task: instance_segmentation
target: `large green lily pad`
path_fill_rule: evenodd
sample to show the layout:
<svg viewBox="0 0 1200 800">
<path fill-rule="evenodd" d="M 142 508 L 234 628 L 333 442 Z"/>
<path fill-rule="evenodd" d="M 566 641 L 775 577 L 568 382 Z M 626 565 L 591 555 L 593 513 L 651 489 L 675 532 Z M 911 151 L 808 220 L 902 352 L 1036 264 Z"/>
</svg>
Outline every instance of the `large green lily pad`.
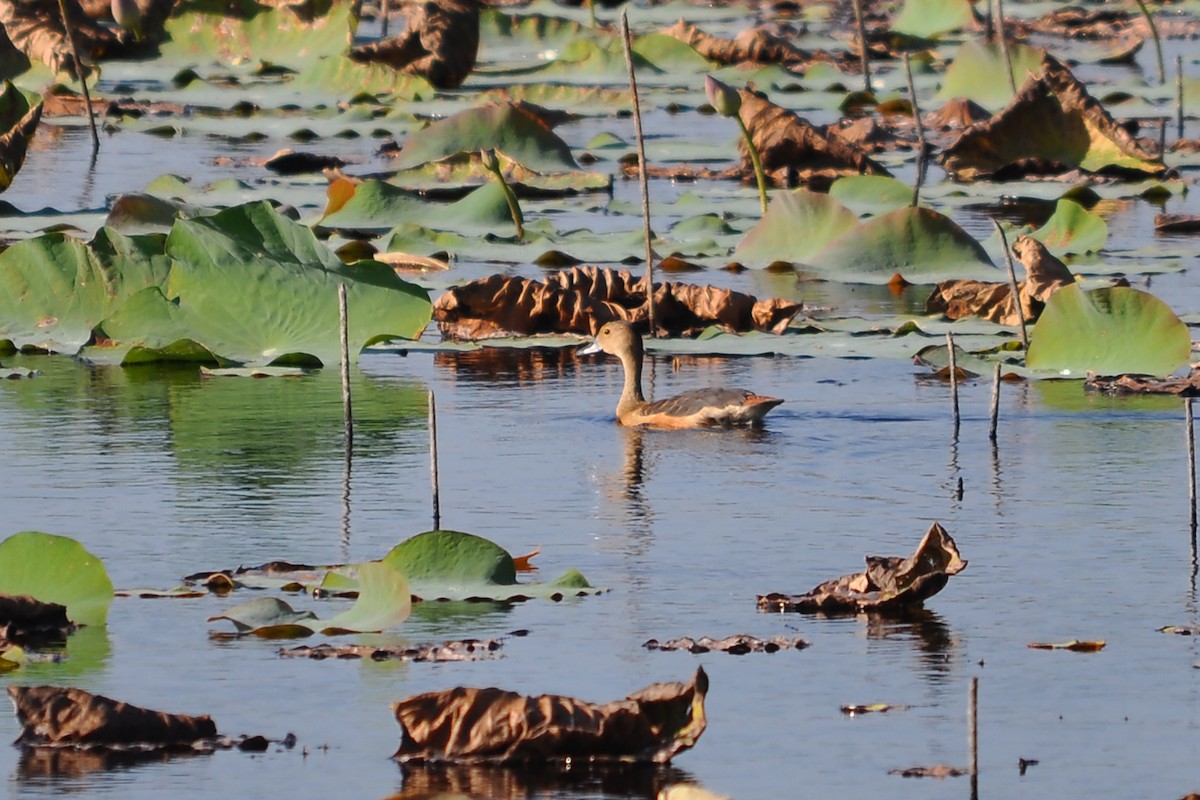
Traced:
<svg viewBox="0 0 1200 800">
<path fill-rule="evenodd" d="M 0 594 L 29 595 L 38 600 L 66 606 L 68 618 L 74 623 L 82 625 L 104 625 L 114 594 L 113 585 L 101 560 L 72 538 L 34 531 L 25 531 L 11 536 L 0 543 Z"/>
<path fill-rule="evenodd" d="M 1065 376 L 1084 378 L 1089 371 L 1106 376 L 1127 373 L 1166 375 L 1187 363 L 1192 350 L 1188 328 L 1163 301 L 1147 293 L 1129 287 L 1112 287 L 1085 291 L 1073 284 L 1060 289 L 1051 296 L 1030 336 L 1027 364 L 1030 368 L 1055 370 Z"/>
</svg>

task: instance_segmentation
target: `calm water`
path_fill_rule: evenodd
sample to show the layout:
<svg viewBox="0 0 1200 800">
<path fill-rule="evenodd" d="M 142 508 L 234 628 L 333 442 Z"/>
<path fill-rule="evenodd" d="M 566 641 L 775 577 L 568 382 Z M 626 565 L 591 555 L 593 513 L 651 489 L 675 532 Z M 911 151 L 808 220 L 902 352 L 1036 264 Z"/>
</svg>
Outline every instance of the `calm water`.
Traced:
<svg viewBox="0 0 1200 800">
<path fill-rule="evenodd" d="M 443 524 L 488 536 L 516 553 L 541 545 L 540 576 L 548 580 L 572 565 L 611 591 L 601 597 L 416 616 L 395 638 L 421 642 L 530 629 L 529 637 L 509 639 L 499 661 L 444 665 L 306 661 L 278 658 L 276 642 L 210 642 L 208 618 L 237 600 L 115 600 L 106 633 L 93 637 L 80 664 L 35 667 L 11 680 L 70 684 L 155 708 L 213 715 L 223 733 L 297 734 L 298 748 L 255 756 L 230 752 L 71 775 L 47 775 L 0 747 L 0 765 L 12 796 L 158 797 L 166 793 L 383 797 L 407 785 L 389 756 L 400 741 L 388 704 L 414 693 L 466 684 L 612 700 L 655 680 L 685 679 L 701 663 L 712 676 L 709 731 L 670 773 L 620 783 L 485 773 L 459 775 L 481 796 L 647 796 L 665 779 L 687 779 L 738 797 L 811 795 L 959 797 L 969 793 L 967 779 L 913 780 L 887 775 L 889 769 L 939 762 L 966 765 L 966 687 L 980 677 L 981 796 L 1180 796 L 1195 789 L 1200 692 L 1196 639 L 1160 634 L 1156 627 L 1198 622 L 1187 507 L 1181 403 L 1085 398 L 1074 384 L 1005 387 L 999 447 L 987 441 L 988 386 L 965 385 L 963 427 L 956 446 L 951 436 L 946 386 L 928 382 L 900 361 L 746 359 L 654 364 L 654 389 L 659 395 L 712 382 L 746 385 L 787 398 L 763 433 L 626 432 L 611 420 L 620 377 L 616 364 L 554 351 L 485 354 L 368 353 L 356 378 L 359 423 L 346 528 L 338 387 L 333 374 L 294 381 L 201 380 L 188 372 L 89 370 L 61 360 L 24 359 L 46 370 L 39 380 L 0 383 L 0 442 L 7 527 L 74 535 L 104 559 L 117 586 L 167 588 L 192 571 L 282 558 L 322 562 L 369 559 L 430 524 L 427 440 L 420 393 L 432 388 L 438 398 Z M 934 519 L 946 525 L 971 565 L 930 602 L 928 617 L 905 623 L 758 613 L 755 593 L 800 590 L 860 567 L 863 554 L 907 554 Z M 646 652 L 645 639 L 740 633 L 802 636 L 813 645 L 804 651 L 744 656 Z M 1030 651 L 1027 642 L 1106 638 L 1099 654 Z M 876 702 L 909 706 L 887 715 L 845 718 L 839 705 Z M 17 736 L 7 708 L 0 715 L 0 738 Z M 1023 757 L 1041 761 L 1020 778 L 1016 762 Z M 413 793 L 430 777 L 409 777 Z"/>
</svg>

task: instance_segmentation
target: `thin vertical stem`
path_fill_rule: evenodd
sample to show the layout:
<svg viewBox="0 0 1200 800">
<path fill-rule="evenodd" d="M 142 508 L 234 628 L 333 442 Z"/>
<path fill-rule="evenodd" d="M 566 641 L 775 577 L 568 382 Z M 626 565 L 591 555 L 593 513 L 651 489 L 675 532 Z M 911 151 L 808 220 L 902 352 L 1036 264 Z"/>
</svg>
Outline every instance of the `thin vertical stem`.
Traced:
<svg viewBox="0 0 1200 800">
<path fill-rule="evenodd" d="M 1001 366 L 998 361 L 994 366 L 993 381 L 990 406 L 990 419 L 989 438 L 991 442 L 995 443 L 997 438 L 1000 392 L 1001 384 Z"/>
<path fill-rule="evenodd" d="M 389 31 L 390 10 L 390 0 L 382 0 L 380 13 L 381 19 L 381 39 L 387 39 Z"/>
<path fill-rule="evenodd" d="M 916 207 L 919 203 L 920 192 L 927 169 L 927 149 L 925 133 L 916 94 L 908 52 L 905 52 L 902 57 L 918 141 L 917 177 L 914 185 L 911 203 L 912 207 Z"/>
<path fill-rule="evenodd" d="M 88 118 L 93 148 L 93 159 L 99 148 L 99 141 L 92 101 L 78 48 L 76 44 L 64 0 L 57 0 L 63 24 L 65 37 L 72 54 L 76 73 L 80 81 L 83 95 L 88 112 Z"/>
<path fill-rule="evenodd" d="M 646 251 L 646 299 L 648 314 L 649 336 L 654 339 L 657 335 L 654 308 L 654 256 L 652 246 L 647 166 L 638 92 L 633 59 L 631 38 L 626 9 L 621 14 L 622 37 L 632 97 L 632 103 L 639 164 L 640 185 L 643 217 L 643 229 Z"/>
<path fill-rule="evenodd" d="M 995 0 L 995 23 L 997 36 L 1011 91 L 1016 95 L 1016 84 L 1011 55 L 1008 44 L 1003 7 L 1003 0 Z"/>
<path fill-rule="evenodd" d="M 969 761 L 969 772 L 971 783 L 971 798 L 978 797 L 977 781 L 978 777 L 978 677 L 972 677 L 969 686 L 968 711 L 968 739 Z"/>
<path fill-rule="evenodd" d="M 1143 0 L 1135 0 L 1142 14 L 1146 19 L 1155 47 L 1157 72 L 1160 85 L 1165 85 L 1166 80 L 1164 58 L 1161 41 L 1153 16 Z"/>
<path fill-rule="evenodd" d="M 735 118 L 746 143 L 755 175 L 760 200 L 761 214 L 766 215 L 768 203 L 765 174 L 759 151 L 752 139 L 750 132 L 738 112 Z"/>
<path fill-rule="evenodd" d="M 957 437 L 960 425 L 960 413 L 959 406 L 957 365 L 955 348 L 952 331 L 947 331 L 947 343 L 949 358 L 950 381 L 954 432 Z"/>
<path fill-rule="evenodd" d="M 859 39 L 861 62 L 863 74 L 863 90 L 871 93 L 871 80 L 869 50 L 866 34 L 865 17 L 862 5 L 863 0 L 853 0 L 853 8 L 855 13 L 858 39 Z"/>
<path fill-rule="evenodd" d="M 1184 136 L 1184 77 L 1182 56 L 1176 55 L 1176 111 L 1177 139 L 1182 139 Z"/>
<path fill-rule="evenodd" d="M 345 430 L 346 440 L 353 440 L 353 422 L 350 381 L 350 362 L 348 336 L 348 313 L 346 284 L 340 283 L 338 289 L 339 327 L 341 365 L 341 380 Z"/>
<path fill-rule="evenodd" d="M 436 407 L 434 391 L 430 390 L 428 397 L 428 413 L 430 437 L 430 454 L 433 524 L 433 530 L 440 530 L 440 494 L 438 461 Z"/>
<path fill-rule="evenodd" d="M 1007 268 L 1009 279 L 1011 295 L 1019 322 L 1021 339 L 1023 348 L 1027 351 L 1029 344 L 1025 318 L 1011 253 L 1003 228 L 998 221 L 993 219 L 993 223 L 1000 237 Z"/>
<path fill-rule="evenodd" d="M 1197 487 L 1193 406 L 1192 398 L 1185 398 L 1185 417 L 1188 465 L 1190 517 L 1190 524 L 1194 544 L 1197 526 Z"/>
</svg>

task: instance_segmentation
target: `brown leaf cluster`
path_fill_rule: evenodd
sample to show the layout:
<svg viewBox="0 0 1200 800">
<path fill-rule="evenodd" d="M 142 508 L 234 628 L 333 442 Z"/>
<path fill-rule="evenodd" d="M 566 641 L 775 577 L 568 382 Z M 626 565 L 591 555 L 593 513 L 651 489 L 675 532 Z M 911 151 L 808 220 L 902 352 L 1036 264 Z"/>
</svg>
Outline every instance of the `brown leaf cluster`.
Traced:
<svg viewBox="0 0 1200 800">
<path fill-rule="evenodd" d="M 1031 175 L 1063 173 L 1078 167 L 1078 161 L 1094 137 L 1106 139 L 1126 155 L 1148 163 L 1145 172 L 1159 175 L 1166 170 L 1160 156 L 1145 149 L 1129 132 L 1122 128 L 1065 65 L 1047 54 L 1040 75 L 1029 77 L 1007 107 L 994 116 L 963 131 L 940 156 L 943 167 L 955 180 L 973 180 L 988 177 L 1007 180 Z"/>
<path fill-rule="evenodd" d="M 434 644 L 405 647 L 398 646 L 345 645 L 337 646 L 326 643 L 314 646 L 307 645 L 281 649 L 279 655 L 289 657 L 305 657 L 316 660 L 332 658 L 343 659 L 368 659 L 376 661 L 393 660 L 420 662 L 448 662 L 488 660 L 501 657 L 498 652 L 504 643 L 496 639 L 467 639 Z"/>
<path fill-rule="evenodd" d="M 1169 394 L 1184 397 L 1200 397 L 1200 371 L 1193 368 L 1187 376 L 1160 378 L 1150 376 L 1127 374 L 1115 376 L 1104 376 L 1088 375 L 1084 385 L 1085 390 L 1114 395 L 1143 394 Z"/>
<path fill-rule="evenodd" d="M 634 279 L 628 271 L 594 267 L 576 267 L 548 275 L 544 282 L 498 274 L 447 290 L 434 304 L 434 317 L 444 338 L 469 340 L 554 333 L 593 335 L 603 323 L 614 320 L 642 322 L 647 316 L 644 278 Z M 710 286 L 665 282 L 655 285 L 655 321 L 661 332 L 684 335 L 695 334 L 714 324 L 734 333 L 755 330 L 780 333 L 800 309 L 800 304 L 776 298 L 760 301 L 754 296 Z"/>
<path fill-rule="evenodd" d="M 443 89 L 456 88 L 463 83 L 475 67 L 479 42 L 480 0 L 428 0 L 413 4 L 403 31 L 398 35 L 382 41 L 354 47 L 349 54 L 354 61 L 385 64 L 404 73 L 423 77 L 436 87 Z"/>
<path fill-rule="evenodd" d="M 9 685 L 8 692 L 14 704 L 17 718 L 23 729 L 16 743 L 24 745 L 67 745 L 83 747 L 134 746 L 149 748 L 167 748 L 192 745 L 196 740 L 217 737 L 216 725 L 210 717 L 172 714 L 145 709 L 71 687 Z"/>
<path fill-rule="evenodd" d="M 736 655 L 741 655 L 753 652 L 775 653 L 781 650 L 806 648 L 810 644 L 802 638 L 792 638 L 777 636 L 764 640 L 749 635 L 737 634 L 717 640 L 704 635 L 698 639 L 683 637 L 663 642 L 651 638 L 642 645 L 647 649 L 668 651 L 683 650 L 696 654 L 709 652 L 715 650 Z"/>
<path fill-rule="evenodd" d="M 979 317 L 1007 326 L 1018 326 L 1020 322 L 1009 282 L 986 282 L 964 279 L 939 282 L 926 301 L 926 313 L 933 314 L 941 313 L 953 320 L 972 316 Z M 1029 236 L 1021 236 L 1013 243 L 1012 250 L 1025 269 L 1026 279 L 1018 283 L 1020 305 L 1026 323 L 1036 321 L 1051 294 L 1064 286 L 1074 283 L 1074 277 L 1062 261 L 1051 254 L 1042 243 Z"/>
<path fill-rule="evenodd" d="M 961 558 L 953 539 L 936 521 L 924 536 L 912 556 L 907 558 L 866 556 L 867 570 L 823 583 L 803 595 L 770 594 L 758 596 L 758 609 L 766 611 L 796 611 L 808 613 L 899 612 L 920 606 L 944 587 L 950 577 L 964 570 L 968 563 Z"/>
<path fill-rule="evenodd" d="M 525 696 L 496 688 L 479 689 L 462 687 L 417 695 L 393 705 L 403 736 L 395 758 L 403 762 L 478 762 L 516 764 L 535 764 L 566 758 L 633 761 L 661 764 L 694 745 L 706 727 L 704 703 L 709 678 L 700 667 L 691 681 L 653 684 L 621 700 L 599 705 L 560 695 Z"/>
</svg>

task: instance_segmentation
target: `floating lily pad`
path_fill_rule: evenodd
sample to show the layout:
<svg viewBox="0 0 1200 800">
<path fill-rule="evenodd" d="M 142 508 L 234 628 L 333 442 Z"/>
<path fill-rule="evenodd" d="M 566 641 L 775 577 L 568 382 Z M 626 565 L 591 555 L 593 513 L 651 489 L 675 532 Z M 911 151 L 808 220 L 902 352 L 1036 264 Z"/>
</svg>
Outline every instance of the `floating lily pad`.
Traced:
<svg viewBox="0 0 1200 800">
<path fill-rule="evenodd" d="M 905 0 L 904 5 L 892 24 L 892 31 L 922 38 L 931 38 L 944 33 L 958 30 L 974 22 L 972 3 L 967 0 Z"/>
<path fill-rule="evenodd" d="M 41 601 L 66 606 L 69 619 L 79 625 L 104 625 L 114 593 L 113 586 L 101 560 L 89 552 L 77 541 L 68 537 L 33 531 L 27 531 L 12 535 L 0 543 L 0 594 L 27 595 Z"/>
<path fill-rule="evenodd" d="M 1085 291 L 1073 283 L 1051 294 L 1036 326 L 1031 332 L 1027 363 L 1032 368 L 1058 371 L 1061 375 L 1082 378 L 1089 372 L 1107 375 L 1126 373 L 1166 375 L 1187 363 L 1191 352 L 1191 341 L 1188 328 L 1163 301 L 1147 293 L 1128 287 L 1101 288 Z"/>
<path fill-rule="evenodd" d="M 1104 246 L 1108 233 L 1107 223 L 1099 216 L 1089 211 L 1075 201 L 1064 198 L 1058 201 L 1054 213 L 1043 226 L 1030 234 L 1034 238 L 1042 242 L 1055 255 L 1091 253 L 1099 250 Z"/>
<path fill-rule="evenodd" d="M 766 213 L 759 222 L 738 244 L 734 252 L 735 258 L 748 264 L 764 266 L 776 261 L 805 262 L 814 257 L 829 243 L 846 233 L 855 229 L 858 224 L 856 215 L 831 196 L 801 189 L 792 192 L 778 193 L 773 197 Z"/>
</svg>

